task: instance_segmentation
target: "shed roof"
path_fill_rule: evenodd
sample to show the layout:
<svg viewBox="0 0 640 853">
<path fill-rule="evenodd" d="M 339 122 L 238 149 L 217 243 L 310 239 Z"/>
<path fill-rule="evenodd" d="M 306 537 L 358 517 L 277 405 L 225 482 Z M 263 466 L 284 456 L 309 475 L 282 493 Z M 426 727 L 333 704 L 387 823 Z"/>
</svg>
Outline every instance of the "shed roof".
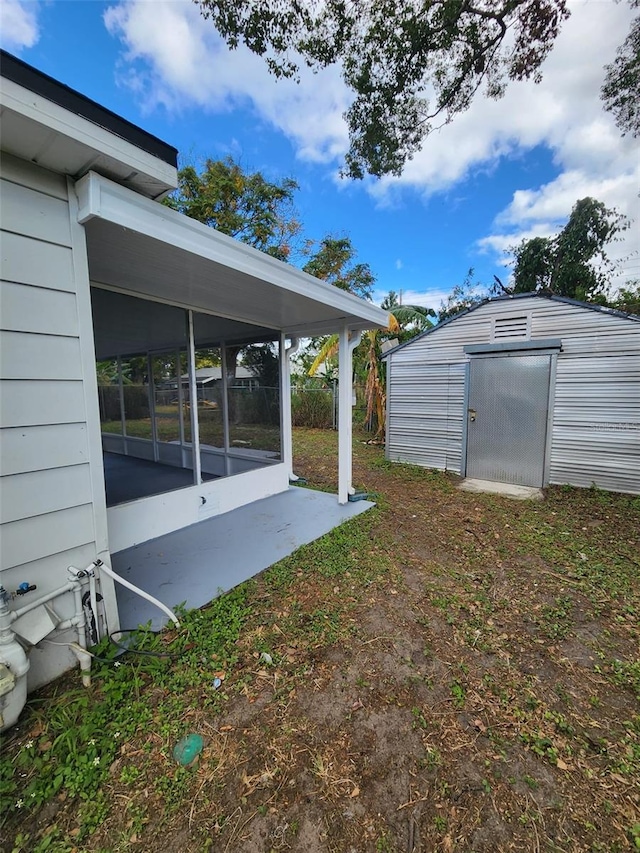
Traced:
<svg viewBox="0 0 640 853">
<path fill-rule="evenodd" d="M 579 308 L 592 310 L 607 315 L 619 317 L 640 324 L 640 316 L 629 314 L 619 310 L 591 303 L 584 302 L 550 293 L 523 293 L 487 298 L 469 308 L 466 308 L 416 336 L 408 341 L 383 353 L 382 358 L 386 358 L 443 328 L 461 318 L 491 303 L 531 299 L 542 299 L 572 305 Z"/>
</svg>

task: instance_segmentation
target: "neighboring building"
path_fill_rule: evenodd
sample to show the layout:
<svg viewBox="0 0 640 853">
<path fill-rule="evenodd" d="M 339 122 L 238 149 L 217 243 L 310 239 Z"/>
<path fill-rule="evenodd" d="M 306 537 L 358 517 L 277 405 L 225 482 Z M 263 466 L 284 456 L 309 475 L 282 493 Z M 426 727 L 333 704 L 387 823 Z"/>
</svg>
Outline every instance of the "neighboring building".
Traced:
<svg viewBox="0 0 640 853">
<path fill-rule="evenodd" d="M 13 592 L 24 582 L 37 589 L 12 601 L 2 619 L 31 643 L 66 624 L 58 645 L 41 646 L 31 658 L 30 687 L 46 682 L 74 662 L 64 638 L 74 639 L 83 613 L 74 607 L 67 566 L 84 567 L 99 558 L 109 567 L 116 552 L 288 490 L 292 472 L 289 361 L 298 337 L 339 332 L 343 375 L 350 378 L 352 349 L 362 329 L 387 325 L 386 312 L 180 214 L 158 202 L 178 185 L 175 149 L 3 51 L 1 58 L 2 153 L 1 428 L 1 586 Z M 238 433 L 239 391 L 222 383 L 221 405 L 190 407 L 188 399 L 197 399 L 196 352 L 213 351 L 224 372 L 227 356 L 235 358 L 240 347 L 270 341 L 279 356 L 280 384 L 268 401 L 269 427 L 261 430 L 262 394 L 251 394 L 250 438 Z M 350 381 L 343 382 L 349 396 L 340 413 L 339 503 L 346 506 L 352 489 Z M 119 628 L 118 604 L 110 576 L 99 574 L 108 631 Z M 17 609 L 58 590 L 60 594 L 15 622 Z M 176 394 L 169 400 L 162 384 L 174 377 Z M 189 374 L 188 395 L 178 377 Z M 106 379 L 97 385 L 96 361 Z M 251 383 L 239 367 L 237 379 Z"/>
<path fill-rule="evenodd" d="M 640 317 L 558 297 L 530 294 L 488 300 L 453 317 L 387 354 L 387 458 L 476 478 L 538 487 L 550 484 L 567 484 L 640 494 Z"/>
<path fill-rule="evenodd" d="M 222 377 L 222 368 L 218 366 L 206 368 L 200 368 L 195 371 L 196 384 L 199 391 L 205 392 L 207 389 L 220 384 Z M 233 387 L 244 388 L 251 390 L 257 388 L 260 384 L 260 380 L 255 371 L 240 364 L 236 367 L 232 385 Z M 183 376 L 183 384 L 188 383 L 188 375 Z"/>
</svg>

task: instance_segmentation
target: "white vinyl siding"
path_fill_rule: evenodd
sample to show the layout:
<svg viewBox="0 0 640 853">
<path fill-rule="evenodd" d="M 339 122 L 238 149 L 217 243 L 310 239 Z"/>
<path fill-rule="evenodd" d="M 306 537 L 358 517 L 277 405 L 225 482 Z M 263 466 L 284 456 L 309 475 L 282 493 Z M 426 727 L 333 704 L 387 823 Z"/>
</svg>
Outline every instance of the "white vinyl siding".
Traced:
<svg viewBox="0 0 640 853">
<path fill-rule="evenodd" d="M 85 422 L 85 411 L 82 381 L 49 381 L 33 380 L 26 382 L 11 380 L 2 380 L 0 387 L 0 408 L 3 428 L 12 427 Z"/>
<path fill-rule="evenodd" d="M 46 288 L 54 290 L 74 292 L 74 283 L 71 253 L 67 245 L 58 245 L 10 232 L 3 232 L 2 237 L 2 261 L 1 268 L 3 281 L 19 282 L 25 285 L 33 285 L 39 289 Z M 0 208 L 8 211 L 3 204 Z M 3 216 L 3 225 L 7 220 Z"/>
<path fill-rule="evenodd" d="M 29 284 L 19 284 L 2 281 L 2 326 L 7 329 L 40 334 L 48 333 L 53 335 L 72 336 L 77 334 L 78 321 L 75 294 L 67 292 L 63 292 Z M 3 268 L 3 273 L 7 271 Z"/>
<path fill-rule="evenodd" d="M 619 315 L 543 298 L 492 301 L 453 320 L 391 353 L 388 358 L 388 415 L 387 458 L 458 472 L 464 471 L 464 395 L 460 389 L 460 374 L 469 360 L 463 349 L 467 344 L 518 343 L 512 339 L 495 340 L 495 328 L 505 329 L 518 318 L 527 318 L 530 341 L 560 339 L 563 347 L 558 355 L 549 464 L 549 483 L 589 486 L 640 494 L 640 323 Z M 446 380 L 447 371 L 452 371 L 452 380 Z"/>
<path fill-rule="evenodd" d="M 94 542 L 95 537 L 94 532 L 92 507 L 86 504 L 8 523 L 2 526 L 2 554 L 3 566 L 6 570 L 20 566 L 26 580 L 36 583 L 42 591 L 62 585 L 67 579 L 63 571 L 68 564 L 63 553 L 80 545 Z M 41 576 L 34 576 L 28 564 L 43 557 L 50 558 L 40 564 Z M 57 565 L 62 568 L 55 572 L 53 582 L 47 582 L 47 574 L 51 574 L 51 565 Z"/>
<path fill-rule="evenodd" d="M 40 192 L 3 179 L 2 186 L 2 214 L 3 230 L 8 232 L 61 246 L 71 246 L 68 204 L 66 200 L 51 197 Z M 47 254 L 41 251 L 41 259 Z"/>
<path fill-rule="evenodd" d="M 66 582 L 66 568 L 77 549 L 93 544 L 92 553 L 97 552 L 86 409 L 77 288 L 66 180 L 9 156 L 3 158 L 3 178 L 0 190 L 1 257 L 0 324 L 0 499 L 0 552 L 3 584 L 10 590 L 26 579 L 44 593 Z"/>
<path fill-rule="evenodd" d="M 2 472 L 5 477 L 12 474 L 18 474 L 34 471 L 42 471 L 52 468 L 62 468 L 89 462 L 89 455 L 86 423 L 70 423 L 68 424 L 54 424 L 8 428 L 2 429 Z"/>
<path fill-rule="evenodd" d="M 10 380 L 82 380 L 80 357 L 80 343 L 77 337 L 16 332 L 0 331 L 0 378 Z"/>
</svg>

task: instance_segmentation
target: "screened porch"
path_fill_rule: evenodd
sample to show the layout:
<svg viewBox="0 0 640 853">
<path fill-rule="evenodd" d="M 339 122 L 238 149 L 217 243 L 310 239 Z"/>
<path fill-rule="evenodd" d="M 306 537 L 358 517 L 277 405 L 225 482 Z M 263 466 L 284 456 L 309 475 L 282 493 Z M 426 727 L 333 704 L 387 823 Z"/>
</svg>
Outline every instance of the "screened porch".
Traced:
<svg viewBox="0 0 640 853">
<path fill-rule="evenodd" d="M 269 466 L 282 461 L 280 334 L 271 329 L 260 328 L 92 286 L 94 334 L 107 507 Z"/>
</svg>

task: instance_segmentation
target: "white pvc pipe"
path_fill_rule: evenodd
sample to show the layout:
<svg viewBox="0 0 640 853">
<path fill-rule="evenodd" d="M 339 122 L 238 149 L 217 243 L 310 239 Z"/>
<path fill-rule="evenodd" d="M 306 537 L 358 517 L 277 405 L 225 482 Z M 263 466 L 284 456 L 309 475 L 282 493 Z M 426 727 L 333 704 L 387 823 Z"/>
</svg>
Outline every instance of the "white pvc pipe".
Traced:
<svg viewBox="0 0 640 853">
<path fill-rule="evenodd" d="M 77 623 L 76 628 L 78 635 L 78 644 L 83 651 L 78 651 L 74 650 L 79 662 L 81 670 L 83 685 L 88 688 L 91 683 L 90 668 L 91 670 L 91 658 L 90 654 L 86 652 L 87 643 L 86 619 L 82 601 L 82 585 L 80 580 L 74 581 L 74 598 L 76 613 L 74 619 Z"/>
<path fill-rule="evenodd" d="M 71 627 L 76 629 L 78 636 L 78 644 L 82 650 L 86 650 L 87 646 L 86 629 L 86 621 L 82 601 L 83 578 L 74 576 L 72 580 L 42 596 L 15 610 L 10 610 L 6 604 L 0 616 L 0 629 L 14 637 L 15 633 L 8 628 L 15 620 L 44 604 L 69 592 L 73 592 L 74 600 L 75 614 L 71 619 L 58 623 L 55 629 L 62 630 Z M 74 651 L 81 666 L 83 684 L 88 687 L 90 682 L 91 657 L 88 652 Z"/>
<path fill-rule="evenodd" d="M 148 601 L 163 611 L 174 623 L 176 627 L 180 627 L 179 621 L 173 612 L 161 602 L 143 590 L 137 587 L 114 572 L 104 563 L 100 562 L 98 569 L 104 572 L 114 580 Z"/>
<path fill-rule="evenodd" d="M 74 590 L 75 618 L 77 622 L 78 640 L 79 644 L 83 649 L 87 649 L 86 626 L 86 620 L 84 615 L 84 611 L 82 603 L 82 587 L 78 580 L 74 585 Z"/>
<path fill-rule="evenodd" d="M 76 581 L 68 581 L 65 585 L 54 590 L 30 602 L 22 607 L 15 610 L 10 610 L 11 617 L 12 622 L 39 606 L 52 600 L 66 593 L 75 589 Z"/>
</svg>

